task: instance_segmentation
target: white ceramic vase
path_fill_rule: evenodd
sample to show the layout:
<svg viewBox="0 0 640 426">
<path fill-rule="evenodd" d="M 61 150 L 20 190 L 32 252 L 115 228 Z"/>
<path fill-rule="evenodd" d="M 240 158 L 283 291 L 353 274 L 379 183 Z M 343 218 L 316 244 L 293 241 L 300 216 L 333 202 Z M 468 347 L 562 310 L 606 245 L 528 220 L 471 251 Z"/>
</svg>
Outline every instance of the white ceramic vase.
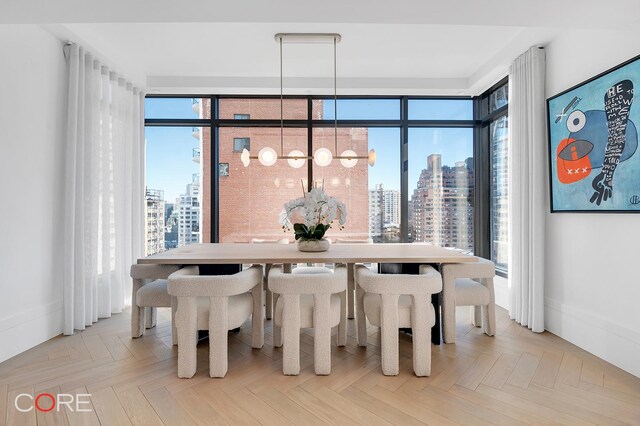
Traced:
<svg viewBox="0 0 640 426">
<path fill-rule="evenodd" d="M 319 240 L 309 240 L 299 239 L 297 243 L 298 245 L 298 250 L 302 252 L 323 252 L 328 250 L 330 246 L 330 241 L 323 238 Z"/>
</svg>

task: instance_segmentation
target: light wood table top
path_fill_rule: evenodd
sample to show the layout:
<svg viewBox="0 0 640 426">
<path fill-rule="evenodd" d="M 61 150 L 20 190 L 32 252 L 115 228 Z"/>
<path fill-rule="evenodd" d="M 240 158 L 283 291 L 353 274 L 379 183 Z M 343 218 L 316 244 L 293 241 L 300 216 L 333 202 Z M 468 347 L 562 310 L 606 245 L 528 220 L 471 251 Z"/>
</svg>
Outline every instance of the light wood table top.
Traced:
<svg viewBox="0 0 640 426">
<path fill-rule="evenodd" d="M 253 244 L 231 243 L 204 243 L 188 245 L 139 259 L 138 264 L 227 264 L 250 263 L 270 264 L 289 263 L 424 263 L 453 263 L 476 262 L 475 258 L 456 251 L 426 244 L 412 243 L 384 244 L 333 244 L 328 251 L 324 252 L 311 253 L 298 251 L 296 244 Z"/>
</svg>

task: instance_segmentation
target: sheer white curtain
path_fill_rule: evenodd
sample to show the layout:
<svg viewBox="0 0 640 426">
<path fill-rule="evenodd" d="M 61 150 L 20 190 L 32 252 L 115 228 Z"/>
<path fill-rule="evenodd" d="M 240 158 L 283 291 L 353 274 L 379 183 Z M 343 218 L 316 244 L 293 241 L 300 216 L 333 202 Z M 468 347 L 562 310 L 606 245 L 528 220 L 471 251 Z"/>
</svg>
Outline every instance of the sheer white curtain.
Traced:
<svg viewBox="0 0 640 426">
<path fill-rule="evenodd" d="M 511 302 L 510 317 L 535 332 L 544 332 L 544 279 L 545 273 L 544 250 L 545 217 L 547 209 L 546 198 L 547 177 L 545 91 L 545 51 L 537 47 L 533 47 L 514 61 L 510 68 L 509 75 L 510 94 L 509 99 L 509 120 L 510 142 L 508 163 L 509 177 L 509 277 L 511 292 Z"/>
<path fill-rule="evenodd" d="M 64 284 L 64 334 L 73 334 L 74 330 L 81 330 L 102 318 L 122 311 L 126 295 L 130 293 L 129 269 L 132 262 L 143 254 L 144 212 L 144 178 L 143 93 L 137 88 L 86 52 L 79 45 L 71 44 L 65 47 L 69 72 L 65 191 Z"/>
</svg>

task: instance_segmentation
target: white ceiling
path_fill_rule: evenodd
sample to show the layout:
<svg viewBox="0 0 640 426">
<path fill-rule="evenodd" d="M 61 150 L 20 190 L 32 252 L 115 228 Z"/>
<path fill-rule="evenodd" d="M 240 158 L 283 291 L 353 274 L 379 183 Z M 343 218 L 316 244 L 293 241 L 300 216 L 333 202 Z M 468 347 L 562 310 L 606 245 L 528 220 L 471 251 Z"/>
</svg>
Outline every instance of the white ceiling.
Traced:
<svg viewBox="0 0 640 426">
<path fill-rule="evenodd" d="M 344 37 L 338 45 L 338 90 L 342 94 L 476 94 L 505 75 L 511 61 L 530 46 L 546 44 L 560 32 L 578 28 L 610 29 L 640 24 L 640 0 L 619 0 L 615 3 L 598 0 L 453 0 L 441 1 L 415 0 L 391 1 L 351 0 L 314 2 L 299 0 L 249 0 L 224 2 L 205 0 L 112 0 L 108 2 L 92 0 L 3 0 L 0 4 L 0 23 L 39 23 L 61 38 L 79 42 L 95 52 L 138 83 L 158 92 L 278 93 L 279 89 L 278 45 L 272 37 L 279 32 L 338 32 Z M 332 53 L 330 45 L 304 45 L 284 45 L 285 93 L 330 93 L 332 86 Z"/>
</svg>

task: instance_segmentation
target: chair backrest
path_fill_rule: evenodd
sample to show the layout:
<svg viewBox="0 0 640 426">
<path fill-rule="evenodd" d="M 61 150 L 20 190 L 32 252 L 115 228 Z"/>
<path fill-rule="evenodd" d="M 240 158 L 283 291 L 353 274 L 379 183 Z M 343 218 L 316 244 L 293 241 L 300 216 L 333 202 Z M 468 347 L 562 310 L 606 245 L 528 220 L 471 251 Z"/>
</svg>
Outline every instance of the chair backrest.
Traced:
<svg viewBox="0 0 640 426">
<path fill-rule="evenodd" d="M 182 267 L 179 265 L 166 265 L 144 264 L 133 264 L 130 270 L 130 274 L 131 278 L 136 279 L 166 279 L 173 273 L 179 270 Z"/>
<path fill-rule="evenodd" d="M 268 285 L 270 290 L 279 294 L 332 294 L 341 292 L 346 290 L 347 280 L 347 271 L 346 266 L 342 265 L 337 266 L 333 272 L 310 274 L 296 274 L 284 273 L 281 265 L 274 265 L 269 272 L 269 278 Z"/>
<path fill-rule="evenodd" d="M 170 275 L 168 281 L 168 293 L 174 296 L 181 297 L 203 297 L 230 296 L 242 294 L 251 290 L 257 285 L 262 284 L 263 272 L 261 265 L 253 265 L 252 267 L 232 275 L 199 275 L 199 268 L 195 266 L 186 267 Z"/>
<path fill-rule="evenodd" d="M 442 291 L 442 279 L 440 273 L 436 271 L 433 267 L 426 265 L 420 265 L 420 275 L 398 274 L 379 274 L 362 265 L 356 265 L 355 270 L 355 282 L 368 293 L 385 294 L 433 294 Z"/>
<path fill-rule="evenodd" d="M 477 256 L 473 256 L 478 262 L 472 262 L 449 264 L 442 265 L 443 274 L 445 274 L 454 278 L 493 278 L 495 275 L 495 264 L 491 261 Z"/>
</svg>

